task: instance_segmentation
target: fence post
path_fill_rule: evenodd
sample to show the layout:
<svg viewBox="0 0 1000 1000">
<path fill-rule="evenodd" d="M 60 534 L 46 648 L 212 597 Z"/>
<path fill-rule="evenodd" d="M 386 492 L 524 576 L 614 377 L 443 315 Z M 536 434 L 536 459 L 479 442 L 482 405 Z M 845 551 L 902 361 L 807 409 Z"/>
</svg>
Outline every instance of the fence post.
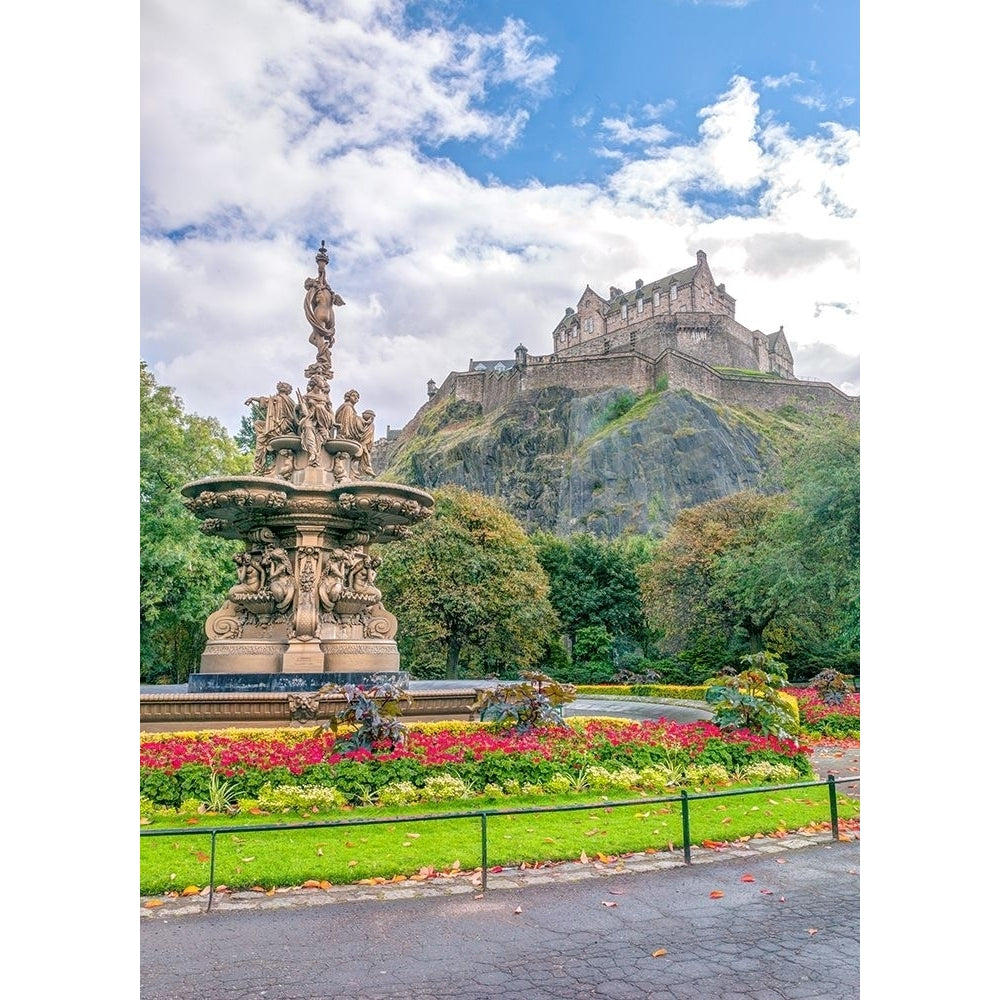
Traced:
<svg viewBox="0 0 1000 1000">
<path fill-rule="evenodd" d="M 836 786 L 835 779 L 832 774 L 828 774 L 827 781 L 829 796 L 832 832 L 832 836 L 835 841 L 839 839 L 839 826 L 836 795 Z"/>
<path fill-rule="evenodd" d="M 688 794 L 686 789 L 682 789 L 680 793 L 681 797 L 682 819 L 682 829 L 683 839 L 685 864 L 691 864 L 690 835 L 690 827 Z"/>
<path fill-rule="evenodd" d="M 480 812 L 481 830 L 481 869 L 482 873 L 481 884 L 482 891 L 485 893 L 487 886 L 487 816 L 485 812 Z"/>
<path fill-rule="evenodd" d="M 216 830 L 211 830 L 210 857 L 209 897 L 206 912 L 210 910 L 212 904 L 214 892 L 214 872 L 216 852 Z"/>
</svg>

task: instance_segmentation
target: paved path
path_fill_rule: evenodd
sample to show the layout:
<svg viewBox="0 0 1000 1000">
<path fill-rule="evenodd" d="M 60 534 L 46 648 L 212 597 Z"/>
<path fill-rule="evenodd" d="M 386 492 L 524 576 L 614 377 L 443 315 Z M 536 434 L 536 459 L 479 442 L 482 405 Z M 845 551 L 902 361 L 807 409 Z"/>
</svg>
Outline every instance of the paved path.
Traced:
<svg viewBox="0 0 1000 1000">
<path fill-rule="evenodd" d="M 829 834 L 765 851 L 698 852 L 696 863 L 638 871 L 609 871 L 582 879 L 495 879 L 484 896 L 471 886 L 407 896 L 386 891 L 381 899 L 319 893 L 310 897 L 317 905 L 275 896 L 266 906 L 202 909 L 195 916 L 156 912 L 141 921 L 141 1000 L 190 1000 L 215 997 L 278 1000 L 533 1000 L 601 997 L 628 1000 L 786 1000 L 859 998 L 859 842 L 831 842 Z"/>
</svg>

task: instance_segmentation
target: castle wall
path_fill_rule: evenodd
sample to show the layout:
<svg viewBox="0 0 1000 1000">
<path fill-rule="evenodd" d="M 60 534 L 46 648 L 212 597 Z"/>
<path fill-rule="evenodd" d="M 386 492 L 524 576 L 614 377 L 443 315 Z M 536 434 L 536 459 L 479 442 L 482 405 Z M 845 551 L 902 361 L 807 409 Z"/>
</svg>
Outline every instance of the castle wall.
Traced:
<svg viewBox="0 0 1000 1000">
<path fill-rule="evenodd" d="M 653 383 L 665 376 L 669 389 L 684 389 L 728 404 L 762 410 L 775 410 L 787 404 L 805 410 L 827 409 L 850 419 L 857 419 L 860 414 L 860 399 L 846 394 L 829 383 L 746 376 L 721 375 L 706 364 L 694 358 L 669 351 L 657 359 L 653 367 Z"/>
<path fill-rule="evenodd" d="M 525 389 L 538 389 L 551 386 L 563 386 L 582 392 L 595 392 L 603 389 L 627 386 L 638 394 L 647 391 L 653 382 L 653 360 L 633 354 L 602 355 L 571 358 L 559 358 L 534 364 L 529 363 L 524 372 L 522 384 Z"/>
</svg>

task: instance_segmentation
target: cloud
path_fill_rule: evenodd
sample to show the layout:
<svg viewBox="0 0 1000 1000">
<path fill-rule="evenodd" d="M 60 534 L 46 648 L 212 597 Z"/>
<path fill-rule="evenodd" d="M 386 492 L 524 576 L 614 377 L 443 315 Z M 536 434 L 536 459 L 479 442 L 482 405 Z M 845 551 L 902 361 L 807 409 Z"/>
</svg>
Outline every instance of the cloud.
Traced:
<svg viewBox="0 0 1000 1000">
<path fill-rule="evenodd" d="M 623 144 L 650 144 L 661 143 L 667 140 L 672 133 L 663 126 L 657 124 L 639 127 L 634 126 L 630 117 L 623 119 L 604 118 L 601 122 L 601 128 L 611 141 Z"/>
<path fill-rule="evenodd" d="M 550 332 L 588 284 L 603 292 L 691 265 L 697 249 L 708 251 L 713 273 L 737 299 L 737 319 L 768 332 L 783 324 L 791 343 L 833 345 L 849 359 L 859 348 L 857 230 L 859 135 L 834 124 L 801 139 L 779 123 L 761 121 L 757 90 L 749 78 L 732 77 L 699 113 L 697 136 L 686 142 L 625 118 L 608 118 L 608 132 L 630 151 L 603 147 L 611 172 L 602 183 L 507 185 L 496 179 L 478 180 L 438 153 L 442 141 L 462 141 L 498 151 L 518 142 L 559 65 L 525 24 L 508 19 L 496 33 L 478 33 L 461 24 L 410 24 L 396 0 L 309 5 L 250 0 L 237 19 L 192 0 L 146 0 L 142 6 L 142 137 L 141 352 L 159 382 L 174 387 L 189 409 L 238 429 L 247 396 L 270 391 L 278 378 L 303 385 L 302 371 L 314 359 L 301 302 L 320 238 L 330 247 L 329 281 L 347 302 L 337 310 L 333 393 L 356 387 L 383 427 L 401 427 L 426 398 L 426 385 L 477 358 L 508 358 L 519 341 L 538 354 L 551 350 Z M 806 376 L 832 369 L 830 358 L 815 350 L 796 356 L 796 372 Z M 840 364 L 837 384 L 849 380 L 850 360 Z"/>
</svg>

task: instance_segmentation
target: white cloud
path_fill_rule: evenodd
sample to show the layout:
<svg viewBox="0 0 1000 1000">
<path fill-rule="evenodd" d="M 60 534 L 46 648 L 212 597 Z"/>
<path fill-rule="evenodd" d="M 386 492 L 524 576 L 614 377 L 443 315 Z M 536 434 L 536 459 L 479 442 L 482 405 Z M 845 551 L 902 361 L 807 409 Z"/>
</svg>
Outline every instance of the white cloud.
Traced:
<svg viewBox="0 0 1000 1000">
<path fill-rule="evenodd" d="M 638 127 L 634 126 L 629 116 L 623 119 L 604 118 L 601 122 L 601 128 L 611 141 L 626 144 L 652 144 L 665 142 L 671 135 L 670 131 L 663 126 L 657 124 Z"/>
<path fill-rule="evenodd" d="M 670 145 L 662 125 L 635 127 L 629 119 L 606 119 L 618 142 L 633 145 L 627 163 L 618 149 L 603 154 L 621 162 L 605 184 L 507 186 L 496 180 L 481 183 L 432 152 L 445 139 L 466 139 L 494 149 L 516 140 L 556 64 L 522 22 L 508 21 L 492 36 L 440 24 L 418 30 L 405 25 L 401 3 L 379 0 L 312 8 L 267 0 L 247 0 L 238 19 L 193 0 L 147 0 L 143 3 L 141 353 L 160 383 L 174 387 L 189 409 L 238 429 L 246 397 L 268 391 L 280 378 L 301 386 L 303 368 L 314 359 L 301 302 L 320 238 L 330 247 L 329 281 L 347 302 L 337 313 L 333 393 L 355 386 L 378 417 L 379 432 L 402 425 L 426 398 L 426 381 L 466 367 L 470 358 L 508 358 L 520 341 L 534 354 L 550 350 L 550 332 L 588 283 L 601 292 L 690 265 L 698 248 L 708 251 L 713 273 L 737 299 L 737 318 L 767 332 L 782 326 L 793 345 L 829 345 L 830 354 L 809 347 L 795 357 L 797 373 L 848 384 L 860 345 L 857 231 L 858 133 L 829 124 L 821 134 L 798 139 L 779 124 L 762 124 L 754 84 L 739 76 L 703 111 L 697 140 Z M 488 99 L 502 87 L 502 106 Z"/>
</svg>

